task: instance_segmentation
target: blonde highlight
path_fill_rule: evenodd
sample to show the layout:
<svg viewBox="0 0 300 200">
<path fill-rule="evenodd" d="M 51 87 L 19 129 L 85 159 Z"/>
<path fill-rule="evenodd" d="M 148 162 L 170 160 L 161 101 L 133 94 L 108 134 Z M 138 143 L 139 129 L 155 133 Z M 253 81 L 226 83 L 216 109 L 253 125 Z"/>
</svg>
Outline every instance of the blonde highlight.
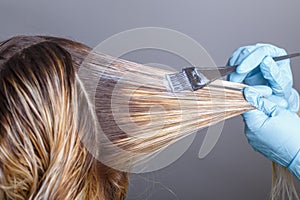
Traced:
<svg viewBox="0 0 300 200">
<path fill-rule="evenodd" d="M 254 109 L 244 98 L 241 90 L 244 85 L 220 81 L 216 81 L 212 85 L 194 93 L 186 92 L 175 97 L 165 90 L 164 75 L 170 72 L 114 58 L 97 52 L 92 54 L 85 64 L 94 72 L 105 72 L 103 79 L 98 82 L 94 106 L 91 98 L 89 88 L 84 83 L 84 78 L 88 79 L 91 77 L 81 77 L 78 71 L 92 50 L 85 45 L 65 39 L 45 36 L 19 36 L 0 43 L 0 199 L 94 199 L 121 200 L 125 199 L 128 186 L 128 173 L 134 165 L 144 162 L 156 153 L 179 140 L 189 135 L 191 132 L 245 112 Z M 287 170 L 274 165 L 273 170 L 273 188 L 271 197 L 275 199 L 287 191 L 291 195 L 296 195 L 291 178 Z M 113 95 L 118 100 L 128 98 L 129 115 L 122 113 L 123 101 L 116 101 L 120 106 L 116 116 L 112 115 L 115 110 L 110 107 Z M 134 123 L 141 129 L 131 129 L 130 134 L 119 127 L 115 116 L 124 124 Z M 116 83 L 125 74 L 129 75 L 118 92 L 114 95 Z M 157 110 L 149 111 L 151 105 L 161 105 L 165 111 Z M 118 151 L 109 151 L 113 147 L 118 147 L 130 154 L 124 154 Z M 104 135 L 98 134 L 98 122 L 105 130 Z M 135 88 L 136 83 L 146 82 L 151 84 Z M 111 143 L 101 143 L 103 136 L 107 137 Z M 104 156 L 105 162 L 97 159 L 97 155 Z M 136 78 L 136 73 L 140 73 L 140 78 Z"/>
</svg>

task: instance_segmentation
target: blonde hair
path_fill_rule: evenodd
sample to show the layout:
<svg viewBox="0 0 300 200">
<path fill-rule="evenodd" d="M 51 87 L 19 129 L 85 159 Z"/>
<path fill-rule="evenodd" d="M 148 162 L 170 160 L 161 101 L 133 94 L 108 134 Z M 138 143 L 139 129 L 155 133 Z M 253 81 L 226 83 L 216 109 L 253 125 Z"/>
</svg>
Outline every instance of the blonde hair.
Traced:
<svg viewBox="0 0 300 200">
<path fill-rule="evenodd" d="M 0 179 L 1 199 L 125 199 L 127 187 L 127 173 L 117 171 L 102 164 L 91 156 L 81 142 L 80 133 L 90 131 L 91 123 L 86 117 L 80 115 L 78 108 L 78 90 L 76 86 L 76 73 L 71 56 L 67 51 L 54 42 L 36 37 L 18 37 L 2 43 L 1 48 L 1 55 L 6 56 L 10 50 L 14 54 L 1 65 L 0 82 L 0 125 L 1 137 L 0 142 L 1 174 Z M 73 46 L 74 50 L 80 45 L 68 41 L 68 46 Z M 20 46 L 28 46 L 19 50 Z M 11 49 L 19 49 L 16 53 Z M 81 44 L 84 50 L 88 49 Z"/>
<path fill-rule="evenodd" d="M 108 56 L 97 52 L 93 52 L 86 46 L 66 39 L 40 36 L 19 36 L 0 43 L 0 195 L 1 199 L 113 199 L 118 200 L 125 199 L 128 186 L 128 173 L 133 166 L 140 164 L 171 144 L 199 129 L 245 112 L 254 108 L 245 101 L 241 90 L 244 85 L 222 81 L 218 81 L 196 92 L 183 92 L 174 96 L 167 88 L 164 75 L 172 72 L 153 68 Z M 283 193 L 287 191 L 291 194 L 296 190 L 286 190 L 284 183 L 292 184 L 281 168 L 274 168 L 274 181 L 273 198 L 279 197 Z M 103 77 L 97 82 L 96 92 L 91 78 L 98 78 L 99 74 Z M 158 105 L 164 110 L 158 109 L 151 110 L 152 105 Z M 99 134 L 98 125 L 104 130 L 104 134 Z M 112 102 L 120 106 L 113 109 Z M 84 76 L 80 73 L 85 69 Z M 102 140 L 105 136 L 109 140 Z M 128 106 L 127 111 L 123 106 Z M 120 124 L 125 126 L 120 128 Z M 118 147 L 116 152 L 114 147 Z"/>
</svg>

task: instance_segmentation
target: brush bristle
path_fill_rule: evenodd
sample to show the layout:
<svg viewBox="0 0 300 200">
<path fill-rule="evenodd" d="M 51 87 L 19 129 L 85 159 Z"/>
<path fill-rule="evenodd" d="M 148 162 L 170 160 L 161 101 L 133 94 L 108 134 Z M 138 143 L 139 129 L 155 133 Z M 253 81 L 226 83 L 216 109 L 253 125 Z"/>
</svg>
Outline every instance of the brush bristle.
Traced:
<svg viewBox="0 0 300 200">
<path fill-rule="evenodd" d="M 167 79 L 171 89 L 174 92 L 179 92 L 185 90 L 193 90 L 189 80 L 185 73 L 181 72 L 173 74 L 168 74 L 166 75 L 166 79 Z"/>
</svg>

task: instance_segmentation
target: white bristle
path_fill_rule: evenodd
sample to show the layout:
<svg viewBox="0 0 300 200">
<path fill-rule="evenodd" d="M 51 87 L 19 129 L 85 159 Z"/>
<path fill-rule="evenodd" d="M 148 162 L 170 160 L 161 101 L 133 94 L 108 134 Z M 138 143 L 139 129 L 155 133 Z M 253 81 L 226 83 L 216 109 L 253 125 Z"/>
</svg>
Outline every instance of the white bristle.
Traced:
<svg viewBox="0 0 300 200">
<path fill-rule="evenodd" d="M 177 92 L 185 90 L 192 90 L 192 88 L 188 78 L 185 73 L 181 72 L 173 74 L 167 74 L 166 77 L 173 92 Z"/>
</svg>

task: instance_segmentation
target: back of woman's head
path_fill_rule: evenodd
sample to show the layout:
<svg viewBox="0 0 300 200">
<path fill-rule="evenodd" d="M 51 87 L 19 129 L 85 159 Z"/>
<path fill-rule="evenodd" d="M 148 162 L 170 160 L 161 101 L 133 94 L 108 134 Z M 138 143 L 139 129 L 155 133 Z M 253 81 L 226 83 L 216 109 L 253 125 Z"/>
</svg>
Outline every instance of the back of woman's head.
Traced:
<svg viewBox="0 0 300 200">
<path fill-rule="evenodd" d="M 74 42 L 58 38 L 40 37 L 15 37 L 0 44 L 0 195 L 1 199 L 124 199 L 127 187 L 127 175 L 107 167 L 95 160 L 81 144 L 80 137 L 86 131 L 90 131 L 93 124 L 86 116 L 82 116 L 79 110 L 79 105 L 86 103 L 79 98 L 80 88 L 78 89 L 76 70 L 88 52 L 89 48 Z"/>
</svg>

